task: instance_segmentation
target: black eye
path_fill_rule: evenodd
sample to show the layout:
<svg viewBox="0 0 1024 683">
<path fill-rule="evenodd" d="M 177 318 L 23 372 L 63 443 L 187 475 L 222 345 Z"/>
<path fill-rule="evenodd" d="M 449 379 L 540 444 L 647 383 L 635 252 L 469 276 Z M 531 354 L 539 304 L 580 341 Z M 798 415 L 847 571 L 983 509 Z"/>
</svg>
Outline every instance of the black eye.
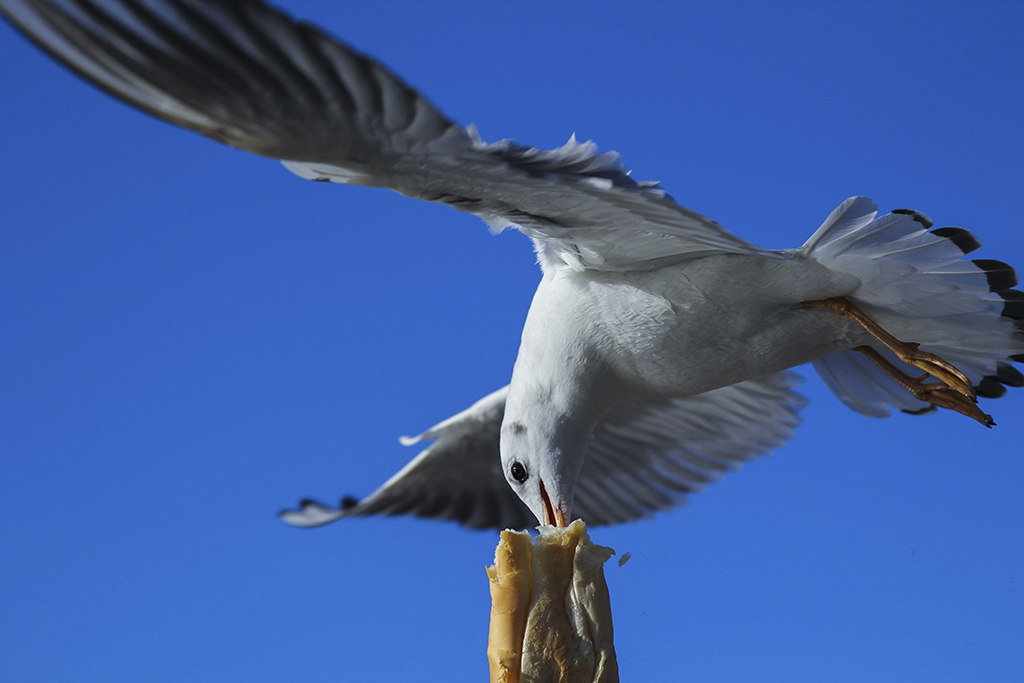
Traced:
<svg viewBox="0 0 1024 683">
<path fill-rule="evenodd" d="M 510 473 L 513 479 L 519 483 L 525 482 L 528 477 L 526 469 L 520 462 L 517 461 L 512 463 L 510 469 Z"/>
</svg>

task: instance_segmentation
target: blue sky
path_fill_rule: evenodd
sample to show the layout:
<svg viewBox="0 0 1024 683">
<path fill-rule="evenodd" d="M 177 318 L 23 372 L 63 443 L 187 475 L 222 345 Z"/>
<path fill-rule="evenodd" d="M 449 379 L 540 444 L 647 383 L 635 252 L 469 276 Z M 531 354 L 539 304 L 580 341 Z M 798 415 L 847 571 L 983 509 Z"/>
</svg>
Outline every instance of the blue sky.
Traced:
<svg viewBox="0 0 1024 683">
<path fill-rule="evenodd" d="M 246 155 L 141 115 L 79 81 L 2 24 L 0 159 L 0 632 L 0 678 L 11 681 L 485 680 L 488 599 L 485 571 L 497 536 L 415 519 L 348 520 L 315 531 L 286 528 L 274 514 L 305 496 L 366 495 L 414 455 L 396 436 L 418 433 L 508 381 L 523 320 L 539 275 L 527 239 L 510 232 L 494 237 L 473 217 L 382 191 L 303 182 L 272 161 Z M 586 3 L 338 4 L 291 1 L 285 6 L 387 64 L 457 121 L 477 124 L 483 136 L 552 148 L 574 134 L 620 152 L 638 179 L 660 179 L 677 200 L 763 247 L 798 247 L 840 201 L 855 193 L 873 197 L 883 210 L 916 207 L 940 224 L 968 227 L 986 244 L 978 256 L 1024 265 L 1021 197 L 1024 186 L 1024 7 L 1018 3 Z M 807 367 L 805 423 L 787 446 L 691 499 L 689 506 L 636 524 L 593 531 L 593 539 L 633 558 L 608 567 L 622 680 L 878 681 L 1007 680 L 1024 669 L 1024 389 L 983 406 L 999 423 L 992 431 L 954 414 L 872 420 L 846 410 Z"/>
</svg>

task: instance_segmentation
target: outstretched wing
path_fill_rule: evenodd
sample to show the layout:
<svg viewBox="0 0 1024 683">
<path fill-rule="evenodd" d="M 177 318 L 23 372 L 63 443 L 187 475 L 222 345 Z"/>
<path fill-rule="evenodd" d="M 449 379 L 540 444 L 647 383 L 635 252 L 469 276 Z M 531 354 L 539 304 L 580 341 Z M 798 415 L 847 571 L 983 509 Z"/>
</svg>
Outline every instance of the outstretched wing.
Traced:
<svg viewBox="0 0 1024 683">
<path fill-rule="evenodd" d="M 591 526 L 613 524 L 634 520 L 682 504 L 686 494 L 699 492 L 742 465 L 783 445 L 800 423 L 798 412 L 807 402 L 794 388 L 800 378 L 794 373 L 784 372 L 742 382 L 698 395 L 672 399 L 627 401 L 618 405 L 596 428 L 575 491 L 572 515 L 581 517 Z"/>
<path fill-rule="evenodd" d="M 402 437 L 402 444 L 411 445 L 426 440 L 435 440 L 431 444 L 377 490 L 361 501 L 344 498 L 339 508 L 331 508 L 312 500 L 303 500 L 299 510 L 281 512 L 282 521 L 301 527 L 318 526 L 345 517 L 356 516 L 409 514 L 427 518 L 452 519 L 472 528 L 524 528 L 537 525 L 533 514 L 509 486 L 502 473 L 499 450 L 500 430 L 508 387 L 506 386 L 480 400 L 464 411 L 444 421 L 417 437 Z"/>
<path fill-rule="evenodd" d="M 716 253 L 770 253 L 738 239 L 705 217 L 679 206 L 654 183 L 633 181 L 614 152 L 599 153 L 594 144 L 571 141 L 558 150 L 542 151 L 505 141 L 487 145 L 473 131 L 460 128 L 384 67 L 323 33 L 255 0 L 0 0 L 0 10 L 15 26 L 64 64 L 111 94 L 151 114 L 235 147 L 283 161 L 291 171 L 310 179 L 389 188 L 414 198 L 441 203 L 482 216 L 493 228 L 518 227 L 535 241 L 543 263 L 564 263 L 575 269 L 630 270 Z"/>
<path fill-rule="evenodd" d="M 744 463 L 785 443 L 799 422 L 797 414 L 805 401 L 793 388 L 797 377 L 791 373 L 779 373 L 690 397 L 665 400 L 630 401 L 617 406 L 598 426 L 587 452 L 576 489 L 573 514 L 593 526 L 631 521 L 680 504 L 687 493 L 697 492 Z M 312 501 L 303 501 L 299 510 L 280 513 L 285 523 L 304 527 L 316 526 L 346 517 L 382 514 L 406 514 L 457 521 L 472 528 L 526 528 L 538 522 L 507 484 L 500 467 L 499 437 L 508 387 L 497 391 L 417 437 L 402 440 L 407 445 L 434 438 L 435 442 L 362 502 L 347 498 L 337 509 Z"/>
</svg>

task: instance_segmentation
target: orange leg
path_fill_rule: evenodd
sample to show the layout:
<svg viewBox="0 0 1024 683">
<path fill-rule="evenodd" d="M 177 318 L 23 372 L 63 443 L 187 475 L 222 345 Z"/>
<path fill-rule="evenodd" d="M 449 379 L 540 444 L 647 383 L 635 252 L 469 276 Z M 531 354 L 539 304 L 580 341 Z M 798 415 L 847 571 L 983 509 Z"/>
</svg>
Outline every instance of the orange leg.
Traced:
<svg viewBox="0 0 1024 683">
<path fill-rule="evenodd" d="M 957 390 L 952 389 L 944 382 L 923 383 L 925 375 L 915 379 L 897 368 L 874 348 L 869 346 L 862 346 L 853 349 L 862 353 L 870 359 L 880 368 L 918 399 L 935 405 L 953 410 L 978 421 L 988 427 L 995 426 L 993 418 L 979 409 L 976 404 L 976 400 L 965 396 Z"/>
<path fill-rule="evenodd" d="M 924 370 L 927 374 L 915 379 L 901 371 L 872 347 L 862 346 L 854 349 L 863 353 L 891 377 L 918 399 L 942 407 L 950 409 L 972 418 L 989 427 L 995 424 L 993 419 L 976 406 L 977 397 L 967 377 L 956 367 L 934 354 L 919 350 L 917 343 L 900 341 L 887 332 L 847 299 L 838 297 L 822 300 L 807 301 L 802 305 L 813 308 L 824 308 L 855 321 L 887 347 L 903 362 Z M 924 379 L 930 374 L 939 382 L 925 383 Z"/>
</svg>

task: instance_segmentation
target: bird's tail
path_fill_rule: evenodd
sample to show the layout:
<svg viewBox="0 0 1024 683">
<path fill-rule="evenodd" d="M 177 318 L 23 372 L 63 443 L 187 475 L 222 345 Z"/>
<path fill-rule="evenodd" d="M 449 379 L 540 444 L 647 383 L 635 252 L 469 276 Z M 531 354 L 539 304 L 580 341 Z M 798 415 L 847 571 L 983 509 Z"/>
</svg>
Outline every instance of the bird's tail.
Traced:
<svg viewBox="0 0 1024 683">
<path fill-rule="evenodd" d="M 860 288 L 847 298 L 890 333 L 905 342 L 914 342 L 958 367 L 969 378 L 979 396 L 993 398 L 1006 394 L 1005 386 L 1024 387 L 1024 376 L 1009 363 L 1024 362 L 1024 293 L 1012 288 L 1019 283 L 1014 269 L 1004 262 L 985 259 L 974 260 L 963 258 L 982 245 L 967 229 L 948 227 L 933 229 L 931 220 L 917 211 L 900 209 L 876 219 L 877 206 L 865 197 L 852 197 L 839 206 L 796 254 L 816 261 L 836 271 L 855 275 L 861 282 Z M 854 351 L 840 351 L 814 361 L 814 367 L 835 394 L 849 407 L 868 416 L 885 417 L 893 407 L 909 412 L 927 412 L 935 407 L 915 398 L 865 356 Z M 912 377 L 922 372 L 901 363 L 888 349 L 879 349 L 889 361 Z"/>
</svg>

